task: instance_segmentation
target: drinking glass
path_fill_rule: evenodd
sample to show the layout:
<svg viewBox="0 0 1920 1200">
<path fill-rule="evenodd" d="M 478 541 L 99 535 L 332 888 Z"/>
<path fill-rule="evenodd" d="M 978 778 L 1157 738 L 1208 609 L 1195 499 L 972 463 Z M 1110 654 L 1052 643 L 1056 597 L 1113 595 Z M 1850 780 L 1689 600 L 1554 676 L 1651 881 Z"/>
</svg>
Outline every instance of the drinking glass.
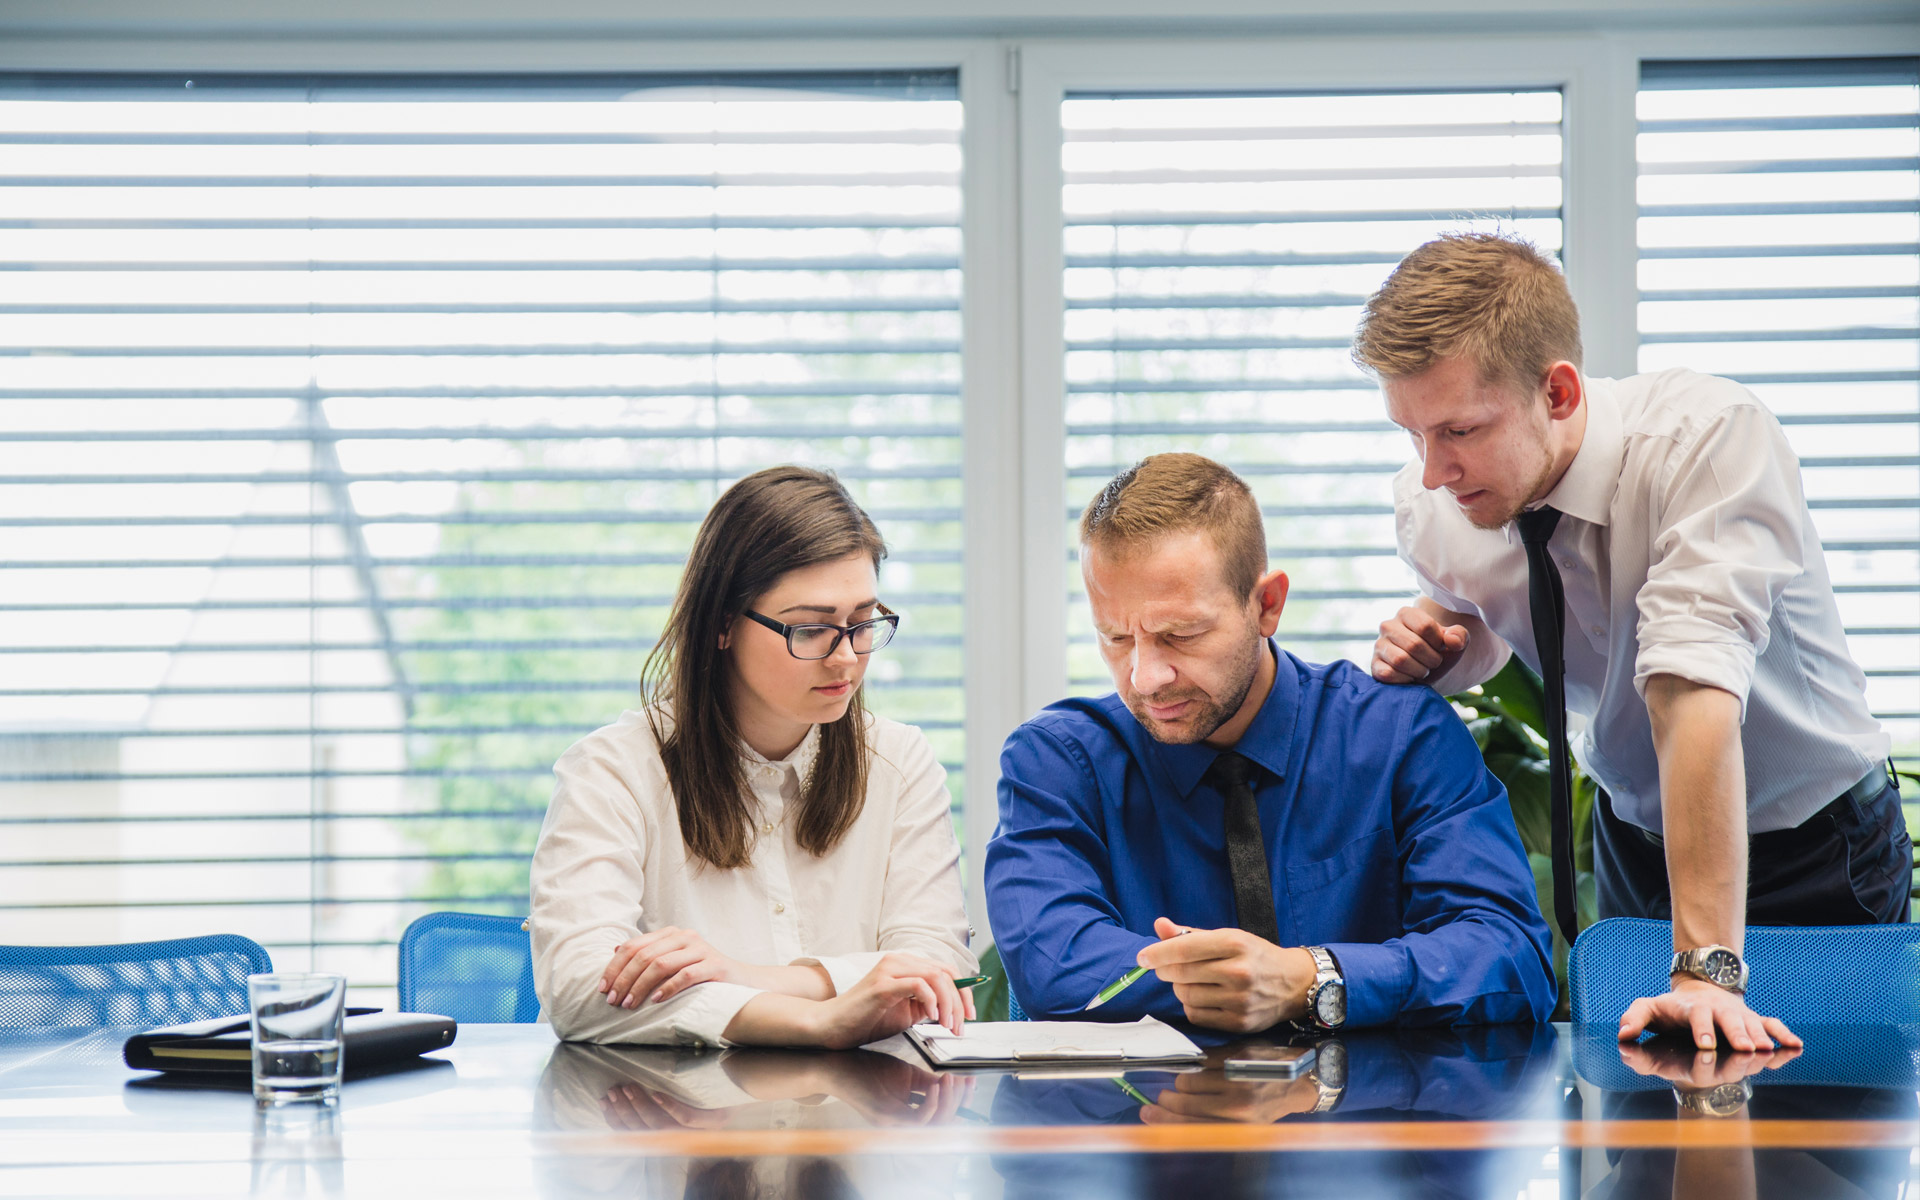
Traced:
<svg viewBox="0 0 1920 1200">
<path fill-rule="evenodd" d="M 252 1072 L 254 1093 L 257 1103 L 275 1105 L 297 1102 L 334 1103 L 341 1082 L 345 983 L 343 975 L 275 973 L 248 976 L 252 1027 Z"/>
</svg>

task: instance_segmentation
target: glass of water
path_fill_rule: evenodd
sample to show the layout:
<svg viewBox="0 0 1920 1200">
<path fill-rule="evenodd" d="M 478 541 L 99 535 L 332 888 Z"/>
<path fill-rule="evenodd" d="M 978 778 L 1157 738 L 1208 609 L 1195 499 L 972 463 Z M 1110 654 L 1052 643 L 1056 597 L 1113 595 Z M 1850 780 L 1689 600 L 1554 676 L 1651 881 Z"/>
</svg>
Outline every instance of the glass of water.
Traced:
<svg viewBox="0 0 1920 1200">
<path fill-rule="evenodd" d="M 345 984 L 343 975 L 275 973 L 248 976 L 252 1027 L 252 1078 L 256 1102 L 275 1105 L 297 1102 L 335 1102 L 341 1079 Z"/>
</svg>

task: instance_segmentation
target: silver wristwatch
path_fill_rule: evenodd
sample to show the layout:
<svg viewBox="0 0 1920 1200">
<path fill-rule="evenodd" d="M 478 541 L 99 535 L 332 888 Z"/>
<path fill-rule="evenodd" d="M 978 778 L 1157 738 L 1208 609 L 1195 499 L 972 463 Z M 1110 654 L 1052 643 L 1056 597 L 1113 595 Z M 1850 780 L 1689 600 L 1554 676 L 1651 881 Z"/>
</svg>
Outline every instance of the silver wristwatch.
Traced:
<svg viewBox="0 0 1920 1200">
<path fill-rule="evenodd" d="M 1316 975 L 1309 988 L 1307 999 L 1307 1019 L 1313 1025 L 1323 1029 L 1337 1029 L 1344 1025 L 1347 1014 L 1347 998 L 1345 982 L 1331 954 L 1323 947 L 1305 947 L 1316 964 Z"/>
<path fill-rule="evenodd" d="M 1710 1117 L 1726 1117 L 1738 1114 L 1751 1099 L 1753 1092 L 1752 1081 L 1743 1079 L 1709 1088 L 1691 1089 L 1674 1086 L 1673 1091 L 1677 1104 L 1687 1111 Z"/>
<path fill-rule="evenodd" d="M 1347 1082 L 1348 1066 L 1347 1047 L 1337 1038 L 1328 1037 L 1316 1044 L 1316 1061 L 1309 1074 L 1318 1092 L 1315 1105 L 1309 1112 L 1321 1114 L 1331 1111 L 1340 1100 Z"/>
<path fill-rule="evenodd" d="M 1674 955 L 1669 974 L 1682 974 L 1702 979 L 1735 994 L 1744 994 L 1748 985 L 1748 970 L 1740 955 L 1730 948 L 1722 945 L 1709 945 L 1678 952 Z"/>
</svg>

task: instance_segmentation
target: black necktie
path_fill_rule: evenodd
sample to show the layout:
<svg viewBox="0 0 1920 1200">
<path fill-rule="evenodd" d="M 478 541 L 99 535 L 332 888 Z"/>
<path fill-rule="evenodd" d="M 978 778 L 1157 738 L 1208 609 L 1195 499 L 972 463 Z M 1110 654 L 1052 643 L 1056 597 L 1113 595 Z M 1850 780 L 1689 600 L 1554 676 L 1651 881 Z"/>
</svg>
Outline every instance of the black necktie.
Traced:
<svg viewBox="0 0 1920 1200">
<path fill-rule="evenodd" d="M 1545 715 L 1549 745 L 1551 854 L 1555 919 L 1569 945 L 1578 933 L 1572 841 L 1571 770 L 1567 743 L 1564 648 L 1565 612 L 1562 578 L 1547 549 L 1549 540 L 1562 514 L 1550 506 L 1520 513 L 1516 519 L 1528 560 L 1530 613 L 1545 695 Z"/>
<path fill-rule="evenodd" d="M 1250 779 L 1254 766 L 1243 756 L 1228 750 L 1217 757 L 1208 773 L 1225 797 L 1225 833 L 1237 926 L 1277 945 L 1279 939 L 1266 850 L 1260 826 L 1257 805 Z"/>
</svg>

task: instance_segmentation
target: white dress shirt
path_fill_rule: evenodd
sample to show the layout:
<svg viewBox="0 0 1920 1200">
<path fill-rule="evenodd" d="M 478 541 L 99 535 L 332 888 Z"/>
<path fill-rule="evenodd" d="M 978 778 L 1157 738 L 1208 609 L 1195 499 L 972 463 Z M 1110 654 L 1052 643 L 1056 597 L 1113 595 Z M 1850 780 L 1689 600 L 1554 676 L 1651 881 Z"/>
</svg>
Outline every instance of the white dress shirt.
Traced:
<svg viewBox="0 0 1920 1200">
<path fill-rule="evenodd" d="M 743 747 L 757 819 L 757 837 L 748 866 L 722 871 L 696 860 L 686 848 L 656 742 L 644 712 L 630 711 L 572 746 L 554 766 L 557 781 L 531 866 L 531 930 L 537 991 L 549 1020 L 563 1039 L 602 1042 L 728 1045 L 722 1031 L 759 989 L 719 981 L 700 983 L 658 1004 L 644 1000 L 631 1011 L 611 1004 L 596 987 L 616 947 L 640 933 L 670 925 L 698 932 L 721 953 L 745 963 L 778 965 L 818 962 L 840 993 L 852 988 L 887 951 L 907 952 L 971 974 L 978 966 L 970 949 L 945 772 L 920 730 L 878 717 L 868 717 L 873 755 L 864 807 L 839 843 L 818 857 L 795 841 L 792 819 L 820 740 L 817 726 L 788 757 L 774 763 Z"/>
<path fill-rule="evenodd" d="M 1651 831 L 1662 830 L 1658 767 L 1644 695 L 1648 678 L 1663 673 L 1723 689 L 1740 698 L 1750 833 L 1796 827 L 1860 779 L 1889 752 L 1890 740 L 1867 709 L 1864 676 L 1850 657 L 1819 540 L 1802 493 L 1799 464 L 1776 420 L 1748 390 L 1730 381 L 1680 369 L 1616 380 L 1584 379 L 1588 423 L 1577 455 L 1545 502 L 1563 513 L 1548 546 L 1562 573 L 1566 607 L 1566 695 L 1571 723 L 1586 722 L 1574 755 L 1611 796 L 1617 816 Z M 1445 490 L 1426 491 L 1417 461 L 1394 478 L 1398 545 L 1427 595 L 1447 610 L 1478 616 L 1498 636 L 1473 643 L 1449 671 L 1429 682 L 1443 693 L 1464 690 L 1496 673 L 1514 650 L 1537 671 L 1525 552 L 1513 525 L 1492 531 L 1474 528 Z"/>
</svg>

